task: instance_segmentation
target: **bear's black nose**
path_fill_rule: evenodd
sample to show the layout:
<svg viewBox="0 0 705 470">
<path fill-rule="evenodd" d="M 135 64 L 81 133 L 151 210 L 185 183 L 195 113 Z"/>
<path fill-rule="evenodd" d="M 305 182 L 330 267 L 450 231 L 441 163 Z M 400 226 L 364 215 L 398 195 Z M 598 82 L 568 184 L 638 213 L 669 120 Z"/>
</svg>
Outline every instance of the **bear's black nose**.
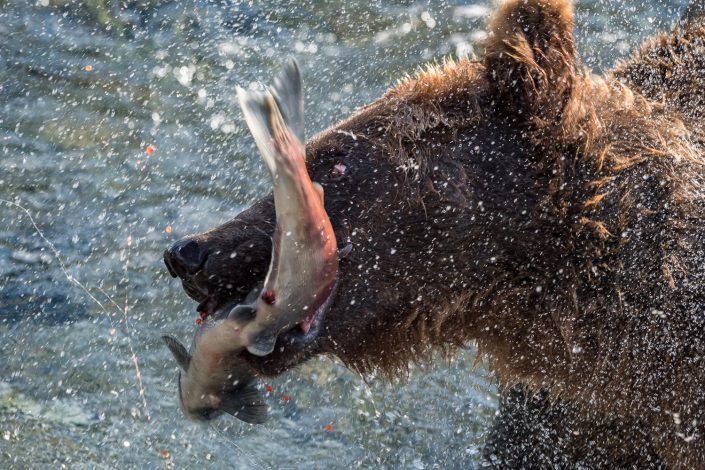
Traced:
<svg viewBox="0 0 705 470">
<path fill-rule="evenodd" d="M 194 274 L 200 270 L 206 258 L 207 253 L 195 240 L 184 239 L 176 242 L 169 247 L 164 253 L 164 260 L 168 270 L 173 277 L 177 276 L 182 277 Z"/>
</svg>

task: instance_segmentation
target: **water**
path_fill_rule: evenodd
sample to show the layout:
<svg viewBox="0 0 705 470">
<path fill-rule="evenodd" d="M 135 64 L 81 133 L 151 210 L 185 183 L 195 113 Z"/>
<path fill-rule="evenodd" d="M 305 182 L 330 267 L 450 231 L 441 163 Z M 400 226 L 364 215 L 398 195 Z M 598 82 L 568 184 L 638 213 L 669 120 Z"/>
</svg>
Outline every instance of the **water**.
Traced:
<svg viewBox="0 0 705 470">
<path fill-rule="evenodd" d="M 158 336 L 166 332 L 191 337 L 196 308 L 164 270 L 160 254 L 171 241 L 226 221 L 268 190 L 268 179 L 235 104 L 234 87 L 266 82 L 285 57 L 296 56 L 305 77 L 308 135 L 322 129 L 379 95 L 400 77 L 431 58 L 476 51 L 491 3 L 416 3 L 407 1 L 341 2 L 132 1 L 0 0 L 0 200 L 0 320 L 0 468 L 216 468 L 467 467 L 477 464 L 484 434 L 496 407 L 496 390 L 470 351 L 461 351 L 451 364 L 442 358 L 422 369 L 414 368 L 408 383 L 391 385 L 377 377 L 358 378 L 332 359 L 316 359 L 270 383 L 271 421 L 257 428 L 226 418 L 207 428 L 185 422 L 176 404 L 175 366 Z M 578 1 L 577 40 L 586 65 L 600 72 L 654 31 L 666 28 L 683 10 L 686 0 L 642 2 Z"/>
</svg>

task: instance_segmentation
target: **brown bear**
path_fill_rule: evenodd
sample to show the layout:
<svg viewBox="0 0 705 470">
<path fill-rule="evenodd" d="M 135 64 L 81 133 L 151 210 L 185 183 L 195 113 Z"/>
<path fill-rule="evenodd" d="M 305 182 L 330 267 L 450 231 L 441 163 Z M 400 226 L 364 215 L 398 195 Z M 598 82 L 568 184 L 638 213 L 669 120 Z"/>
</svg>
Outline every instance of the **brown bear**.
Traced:
<svg viewBox="0 0 705 470">
<path fill-rule="evenodd" d="M 648 41 L 639 53 L 605 76 L 596 77 L 581 67 L 574 48 L 572 3 L 566 0 L 508 0 L 493 14 L 483 56 L 431 66 L 391 89 L 385 95 L 306 143 L 309 174 L 326 189 L 325 205 L 340 244 L 351 243 L 354 249 L 340 265 L 340 282 L 334 302 L 307 335 L 296 328 L 281 335 L 273 354 L 263 357 L 242 354 L 257 375 L 276 375 L 318 354 L 335 355 L 357 372 L 381 371 L 390 377 L 403 377 L 410 362 L 427 360 L 435 349 L 447 352 L 474 340 L 504 389 L 519 383 L 529 391 L 509 390 L 503 405 L 511 417 L 513 405 L 527 419 L 523 429 L 499 418 L 485 458 L 499 466 L 662 466 L 689 468 L 705 465 L 705 264 L 701 262 L 705 223 L 704 111 L 701 107 L 705 91 L 705 24 L 695 12 L 669 34 Z M 269 262 L 274 215 L 273 199 L 267 196 L 226 224 L 176 242 L 164 253 L 167 267 L 206 313 L 237 303 L 263 280 Z M 539 431 L 547 444 L 532 445 Z"/>
</svg>

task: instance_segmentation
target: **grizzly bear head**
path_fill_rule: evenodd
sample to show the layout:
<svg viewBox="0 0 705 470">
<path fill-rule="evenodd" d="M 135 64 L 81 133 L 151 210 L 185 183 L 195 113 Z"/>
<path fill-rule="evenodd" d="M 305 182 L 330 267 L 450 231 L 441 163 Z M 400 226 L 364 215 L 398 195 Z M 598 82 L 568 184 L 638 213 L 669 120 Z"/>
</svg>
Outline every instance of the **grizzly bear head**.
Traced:
<svg viewBox="0 0 705 470">
<path fill-rule="evenodd" d="M 626 181 L 606 173 L 628 169 L 642 160 L 613 150 L 633 146 L 643 156 L 672 144 L 677 126 L 659 126 L 660 133 L 652 132 L 654 117 L 648 104 L 620 85 L 590 77 L 578 64 L 574 49 L 572 4 L 566 0 L 511 0 L 502 4 L 491 19 L 482 57 L 430 66 L 306 143 L 308 174 L 325 188 L 325 204 L 340 246 L 352 244 L 352 252 L 341 261 L 337 296 L 309 335 L 296 327 L 280 336 L 273 353 L 262 358 L 242 353 L 254 370 L 261 375 L 276 375 L 318 354 L 332 354 L 357 371 L 379 370 L 391 376 L 404 375 L 408 362 L 424 359 L 433 350 L 449 351 L 472 340 L 493 357 L 493 368 L 508 381 L 545 382 L 572 372 L 570 356 L 577 347 L 587 356 L 597 346 L 580 331 L 578 304 L 583 294 L 597 310 L 602 298 L 579 286 L 594 282 L 592 259 L 620 246 L 618 238 L 608 238 L 622 226 L 641 217 L 632 206 L 612 210 L 626 199 L 610 200 L 608 188 Z M 167 267 L 206 315 L 238 303 L 262 283 L 269 264 L 275 213 L 272 198 L 268 195 L 222 226 L 178 240 L 163 254 Z M 657 188 L 648 196 L 656 201 L 667 188 Z"/>
</svg>

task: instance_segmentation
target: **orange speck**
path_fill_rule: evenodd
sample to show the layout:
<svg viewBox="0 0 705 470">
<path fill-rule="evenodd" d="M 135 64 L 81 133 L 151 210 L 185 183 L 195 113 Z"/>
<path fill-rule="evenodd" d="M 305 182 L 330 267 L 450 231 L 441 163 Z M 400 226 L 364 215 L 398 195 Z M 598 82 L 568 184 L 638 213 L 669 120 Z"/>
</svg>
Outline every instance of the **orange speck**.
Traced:
<svg viewBox="0 0 705 470">
<path fill-rule="evenodd" d="M 168 224 L 165 228 L 165 233 L 167 234 L 171 234 L 172 232 L 172 227 L 169 225 Z"/>
<path fill-rule="evenodd" d="M 195 320 L 195 324 L 197 325 L 201 325 L 203 321 L 201 318 L 196 318 Z"/>
<path fill-rule="evenodd" d="M 329 424 L 325 426 L 325 430 L 328 431 L 333 431 L 333 425 L 331 424 Z"/>
<path fill-rule="evenodd" d="M 265 384 L 265 390 L 267 393 L 271 393 L 273 390 L 273 389 L 269 384 Z"/>
<path fill-rule="evenodd" d="M 164 458 L 169 458 L 170 455 L 167 449 L 161 451 L 161 456 Z"/>
<path fill-rule="evenodd" d="M 146 146 L 145 151 L 148 154 L 146 155 L 151 155 L 155 153 L 156 148 L 152 145 L 151 144 Z"/>
<path fill-rule="evenodd" d="M 89 72 L 93 70 L 93 66 L 89 64 L 88 64 L 84 66 L 84 70 L 87 72 Z"/>
</svg>

